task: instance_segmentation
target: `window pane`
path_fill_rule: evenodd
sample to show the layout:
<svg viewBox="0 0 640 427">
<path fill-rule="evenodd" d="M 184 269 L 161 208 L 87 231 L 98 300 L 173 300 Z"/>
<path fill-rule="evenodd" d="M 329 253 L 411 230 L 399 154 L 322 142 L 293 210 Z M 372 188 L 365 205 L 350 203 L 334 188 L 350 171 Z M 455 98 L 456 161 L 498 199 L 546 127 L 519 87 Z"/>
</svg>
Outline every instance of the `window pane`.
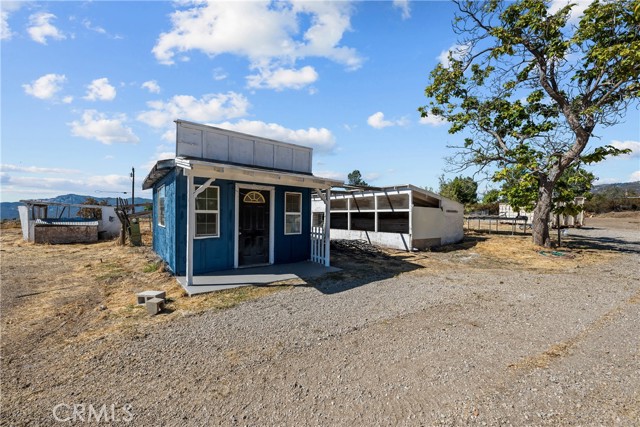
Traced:
<svg viewBox="0 0 640 427">
<path fill-rule="evenodd" d="M 218 210 L 218 188 L 214 187 L 209 187 L 201 193 L 196 197 L 196 210 Z"/>
<path fill-rule="evenodd" d="M 202 196 L 202 194 L 201 194 L 197 196 L 196 200 L 196 204 L 195 209 L 198 210 L 206 210 L 206 199 L 200 196 Z"/>
<path fill-rule="evenodd" d="M 196 235 L 202 236 L 205 235 L 217 235 L 217 228 L 218 214 L 214 213 L 196 213 Z"/>
<path fill-rule="evenodd" d="M 287 194 L 286 195 L 286 212 L 293 213 L 297 213 L 301 212 L 301 208 L 300 210 L 301 204 L 301 194 L 297 193 L 289 193 Z"/>
<path fill-rule="evenodd" d="M 214 187 L 209 187 L 206 191 L 206 196 L 210 204 L 211 202 L 213 207 L 214 205 L 214 208 L 209 208 L 214 210 L 217 209 L 218 197 L 218 188 Z"/>
<path fill-rule="evenodd" d="M 217 214 L 208 214 L 209 218 L 208 219 L 207 226 L 208 224 L 207 232 L 208 234 L 215 235 L 217 230 Z"/>
<path fill-rule="evenodd" d="M 209 210 L 217 210 L 217 199 L 207 199 L 207 204 L 206 209 Z"/>
<path fill-rule="evenodd" d="M 301 232 L 301 216 L 296 214 L 294 215 L 286 215 L 285 224 L 285 233 L 290 234 L 297 234 Z"/>
<path fill-rule="evenodd" d="M 165 225 L 165 186 L 163 185 L 158 189 L 157 196 L 157 220 L 159 225 Z"/>
<path fill-rule="evenodd" d="M 197 213 L 196 216 L 196 223 L 198 224 L 202 224 L 206 223 L 206 218 L 207 214 L 201 213 Z"/>
<path fill-rule="evenodd" d="M 206 224 L 204 223 L 198 223 L 196 227 L 196 235 L 205 235 L 206 233 Z"/>
</svg>

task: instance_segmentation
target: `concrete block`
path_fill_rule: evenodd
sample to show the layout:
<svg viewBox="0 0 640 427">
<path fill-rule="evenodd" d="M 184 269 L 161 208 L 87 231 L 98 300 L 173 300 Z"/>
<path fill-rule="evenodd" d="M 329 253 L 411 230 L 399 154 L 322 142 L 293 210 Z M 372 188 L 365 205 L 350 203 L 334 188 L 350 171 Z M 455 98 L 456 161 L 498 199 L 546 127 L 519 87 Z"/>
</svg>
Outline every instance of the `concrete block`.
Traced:
<svg viewBox="0 0 640 427">
<path fill-rule="evenodd" d="M 154 298 L 158 298 L 164 300 L 166 296 L 166 292 L 164 291 L 144 291 L 137 294 L 137 303 L 138 305 L 142 305 L 146 304 L 147 301 Z"/>
<path fill-rule="evenodd" d="M 163 310 L 165 303 L 164 299 L 158 298 L 152 298 L 148 300 L 147 300 L 145 304 L 147 312 L 151 315 L 155 315 L 159 313 Z"/>
</svg>

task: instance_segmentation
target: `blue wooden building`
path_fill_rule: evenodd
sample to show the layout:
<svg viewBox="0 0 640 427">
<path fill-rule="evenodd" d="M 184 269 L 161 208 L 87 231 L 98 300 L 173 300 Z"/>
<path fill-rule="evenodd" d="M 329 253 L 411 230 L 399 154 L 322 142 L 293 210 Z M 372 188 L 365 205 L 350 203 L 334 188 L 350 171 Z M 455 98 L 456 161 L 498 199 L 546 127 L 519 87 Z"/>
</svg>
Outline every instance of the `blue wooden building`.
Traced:
<svg viewBox="0 0 640 427">
<path fill-rule="evenodd" d="M 237 268 L 312 260 L 329 266 L 329 214 L 325 215 L 325 223 L 319 224 L 312 230 L 311 198 L 314 193 L 324 200 L 329 200 L 331 186 L 339 186 L 343 182 L 312 176 L 312 148 L 305 147 L 185 121 L 177 120 L 176 158 L 158 161 L 144 180 L 143 189 L 153 189 L 153 249 L 177 276 L 185 276 L 187 286 L 193 284 L 193 276 Z"/>
</svg>

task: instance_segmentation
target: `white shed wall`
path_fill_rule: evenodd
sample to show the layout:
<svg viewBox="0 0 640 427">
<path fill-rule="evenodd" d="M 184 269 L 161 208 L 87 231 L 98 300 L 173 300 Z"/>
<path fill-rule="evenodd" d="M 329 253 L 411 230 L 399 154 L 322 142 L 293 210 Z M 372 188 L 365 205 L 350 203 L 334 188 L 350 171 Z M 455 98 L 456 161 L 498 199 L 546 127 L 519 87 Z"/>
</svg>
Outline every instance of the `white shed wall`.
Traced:
<svg viewBox="0 0 640 427">
<path fill-rule="evenodd" d="M 445 217 L 442 210 L 440 208 L 418 207 L 413 207 L 412 212 L 412 235 L 413 239 L 423 239 L 442 238 L 446 225 Z"/>
<path fill-rule="evenodd" d="M 396 233 L 338 229 L 331 228 L 331 237 L 337 239 L 357 239 L 384 246 L 407 250 L 411 250 L 413 246 L 426 247 L 439 244 L 443 245 L 460 242 L 464 237 L 464 205 L 451 200 L 440 197 L 440 207 L 412 207 L 410 218 L 411 222 L 410 233 Z M 324 203 L 320 200 L 312 200 L 312 212 L 324 212 L 325 208 Z M 346 212 L 346 208 L 332 211 L 334 212 Z"/>
<path fill-rule="evenodd" d="M 442 243 L 443 245 L 455 243 L 462 241 L 464 237 L 464 205 L 448 199 L 443 199 L 441 200 L 444 217 L 444 227 L 442 237 Z"/>
<path fill-rule="evenodd" d="M 98 231 L 101 232 L 105 230 L 107 237 L 113 237 L 118 236 L 121 228 L 121 224 L 119 219 L 115 213 L 115 208 L 110 206 L 106 207 L 102 207 L 101 212 L 102 220 L 99 221 Z"/>
<path fill-rule="evenodd" d="M 19 215 L 21 223 L 21 227 L 24 241 L 29 241 L 29 211 L 27 207 L 28 206 L 20 205 L 22 206 L 18 206 Z"/>
</svg>

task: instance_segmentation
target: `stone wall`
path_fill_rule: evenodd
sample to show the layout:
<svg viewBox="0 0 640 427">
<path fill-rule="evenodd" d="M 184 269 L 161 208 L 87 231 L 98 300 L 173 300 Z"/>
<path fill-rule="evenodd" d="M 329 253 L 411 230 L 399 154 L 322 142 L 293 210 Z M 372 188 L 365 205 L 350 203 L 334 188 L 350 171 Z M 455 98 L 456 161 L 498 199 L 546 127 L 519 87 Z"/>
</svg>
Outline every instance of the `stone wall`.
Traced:
<svg viewBox="0 0 640 427">
<path fill-rule="evenodd" d="M 76 225 L 62 226 L 48 225 L 46 226 L 38 226 L 34 227 L 34 239 L 35 243 L 63 244 L 70 243 L 90 243 L 98 241 L 98 227 L 94 225 Z"/>
</svg>

